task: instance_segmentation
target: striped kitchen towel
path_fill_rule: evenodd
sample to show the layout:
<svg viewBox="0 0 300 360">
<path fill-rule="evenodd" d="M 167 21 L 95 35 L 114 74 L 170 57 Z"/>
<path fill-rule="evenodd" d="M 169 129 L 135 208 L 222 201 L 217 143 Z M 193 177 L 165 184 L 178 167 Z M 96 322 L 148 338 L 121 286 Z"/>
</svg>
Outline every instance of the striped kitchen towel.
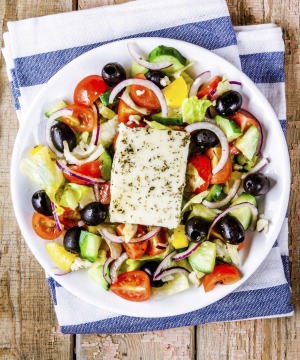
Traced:
<svg viewBox="0 0 300 360">
<path fill-rule="evenodd" d="M 42 86 L 59 70 L 73 59 L 86 52 L 110 41 L 133 37 L 164 37 L 186 41 L 207 48 L 228 60 L 247 74 L 258 86 L 268 99 L 275 110 L 284 132 L 286 131 L 284 70 L 284 46 L 281 29 L 272 24 L 233 28 L 225 0 L 220 0 L 140 0 L 135 2 L 75 12 L 54 15 L 8 23 L 8 33 L 4 34 L 5 46 L 3 50 L 16 109 L 20 122 L 30 103 Z M 289 279 L 288 252 L 288 220 L 286 216 L 280 234 L 268 256 L 256 272 L 240 287 L 233 293 L 215 303 L 200 310 L 181 315 L 162 318 L 144 318 L 130 317 L 108 312 L 94 307 L 75 297 L 62 287 L 52 277 L 48 279 L 58 320 L 63 333 L 115 333 L 138 332 L 201 324 L 211 322 L 285 316 L 291 316 L 293 312 Z"/>
</svg>

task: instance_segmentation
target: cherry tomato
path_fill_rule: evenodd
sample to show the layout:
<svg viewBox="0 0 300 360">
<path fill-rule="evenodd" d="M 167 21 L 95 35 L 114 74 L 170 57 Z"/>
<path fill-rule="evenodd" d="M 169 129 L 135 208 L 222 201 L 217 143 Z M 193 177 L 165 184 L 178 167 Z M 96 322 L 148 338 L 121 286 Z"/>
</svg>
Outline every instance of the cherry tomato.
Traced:
<svg viewBox="0 0 300 360">
<path fill-rule="evenodd" d="M 136 104 L 142 107 L 146 108 L 150 110 L 156 110 L 160 109 L 161 106 L 159 101 L 157 97 L 153 91 L 145 87 L 137 85 L 131 85 L 130 88 L 130 93 L 133 100 Z M 142 74 L 138 74 L 134 77 L 137 78 L 142 79 L 146 79 L 146 77 Z"/>
<path fill-rule="evenodd" d="M 205 292 L 211 291 L 215 286 L 218 283 L 225 285 L 233 284 L 234 283 L 241 279 L 241 274 L 239 270 L 235 266 L 227 264 L 221 264 L 215 266 L 213 273 L 206 275 L 205 276 L 203 280 L 203 284 Z"/>
<path fill-rule="evenodd" d="M 73 110 L 72 115 L 68 116 L 61 117 L 61 121 L 63 122 L 75 130 L 79 131 L 80 132 L 86 132 L 84 131 L 90 132 L 96 127 L 97 121 L 96 117 L 94 113 L 91 109 L 86 107 L 82 105 L 72 104 L 74 105 L 70 105 L 66 108 Z"/>
<path fill-rule="evenodd" d="M 117 282 L 110 286 L 110 290 L 119 296 L 127 300 L 132 301 L 139 302 L 144 301 L 150 298 L 151 294 L 151 289 L 149 276 L 145 272 L 138 270 L 133 270 L 135 271 L 125 272 L 119 276 Z"/>
<path fill-rule="evenodd" d="M 240 150 L 233 145 L 230 145 L 229 148 L 229 153 L 233 155 L 237 155 L 241 153 Z"/>
<path fill-rule="evenodd" d="M 198 99 L 202 99 L 205 95 L 208 99 L 209 97 L 217 87 L 219 83 L 222 79 L 220 76 L 216 76 L 213 78 L 208 82 L 201 86 L 197 94 Z"/>
<path fill-rule="evenodd" d="M 241 109 L 229 118 L 233 119 L 241 129 L 243 133 L 252 125 L 256 126 L 259 130 L 260 127 L 259 124 L 257 120 L 253 115 L 246 111 L 242 109 Z"/>
<path fill-rule="evenodd" d="M 200 177 L 205 181 L 200 187 L 195 190 L 195 193 L 198 194 L 204 191 L 208 188 L 211 178 L 211 162 L 208 156 L 204 154 L 197 154 L 189 158 L 188 162 L 192 164 L 196 169 Z"/>
<path fill-rule="evenodd" d="M 100 186 L 99 191 L 99 200 L 102 204 L 107 205 L 111 204 L 110 203 L 110 182 L 108 182 Z"/>
<path fill-rule="evenodd" d="M 158 244 L 166 244 L 168 243 L 167 239 L 167 235 L 165 229 L 162 228 L 157 235 L 156 235 L 149 240 L 148 241 L 148 246 L 146 251 L 147 255 L 152 256 L 158 255 L 159 254 L 165 251 L 165 248 L 162 249 L 158 248 L 157 247 Z"/>
<path fill-rule="evenodd" d="M 74 103 L 87 106 L 91 106 L 98 97 L 107 90 L 107 86 L 102 77 L 98 75 L 90 75 L 81 80 L 77 85 L 74 92 Z"/>
<path fill-rule="evenodd" d="M 32 219 L 32 225 L 33 229 L 37 235 L 46 240 L 51 240 L 55 239 L 61 235 L 62 231 L 63 230 L 59 231 L 53 218 L 54 217 L 48 217 L 43 215 L 36 212 L 34 212 Z"/>
<path fill-rule="evenodd" d="M 119 122 L 126 123 L 129 121 L 129 116 L 132 115 L 141 115 L 140 113 L 130 107 L 129 107 L 121 98 L 118 105 L 118 118 Z"/>
<path fill-rule="evenodd" d="M 217 173 L 211 176 L 210 183 L 213 184 L 221 184 L 225 182 L 230 178 L 232 171 L 232 162 L 230 157 L 228 157 L 228 159 L 223 168 Z M 212 168 L 214 168 L 217 164 L 218 163 L 222 153 L 222 149 L 220 148 L 214 147 L 216 148 L 211 148 L 206 151 L 206 153 L 211 160 Z"/>
<path fill-rule="evenodd" d="M 64 212 L 63 214 L 59 216 L 60 223 L 63 224 L 65 229 L 69 229 L 73 227 L 78 225 L 78 223 L 81 219 L 81 217 L 79 211 L 76 209 L 73 210 L 69 208 L 63 207 L 64 208 Z"/>
<path fill-rule="evenodd" d="M 101 177 L 101 172 L 100 168 L 101 164 L 99 160 L 93 160 L 95 161 L 88 162 L 84 164 L 80 165 L 73 165 L 69 166 L 70 170 L 73 170 L 81 174 L 92 177 L 97 178 Z M 89 184 L 87 181 L 78 179 L 72 176 L 65 173 L 62 174 L 69 180 L 69 181 L 77 184 L 84 185 Z"/>
<path fill-rule="evenodd" d="M 141 241 L 136 243 L 123 243 L 123 246 L 126 252 L 131 259 L 137 259 L 144 255 L 148 245 L 148 241 L 146 239 L 145 241 Z"/>
</svg>

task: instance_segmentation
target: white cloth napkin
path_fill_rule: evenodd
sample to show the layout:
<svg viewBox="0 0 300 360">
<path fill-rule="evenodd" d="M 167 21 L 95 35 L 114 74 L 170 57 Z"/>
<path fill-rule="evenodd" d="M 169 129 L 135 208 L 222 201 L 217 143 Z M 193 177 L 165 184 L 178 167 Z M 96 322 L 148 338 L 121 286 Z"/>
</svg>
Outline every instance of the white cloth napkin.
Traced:
<svg viewBox="0 0 300 360">
<path fill-rule="evenodd" d="M 247 74 L 257 85 L 268 99 L 275 111 L 284 131 L 286 130 L 284 69 L 283 64 L 284 45 L 280 28 L 272 24 L 254 26 L 232 27 L 225 0 L 205 0 L 140 0 L 135 2 L 37 18 L 8 23 L 8 33 L 4 34 L 5 47 L 2 51 L 5 58 L 18 118 L 21 122 L 32 100 L 41 88 L 56 72 L 73 59 L 89 50 L 111 41 L 129 37 L 146 36 L 166 37 L 187 41 L 209 49 L 228 60 Z M 111 313 L 94 307 L 75 297 L 62 287 L 52 277 L 48 279 L 57 316 L 63 333 L 120 333 L 145 331 L 200 324 L 210 322 L 283 316 L 291 316 L 293 312 L 289 279 L 288 254 L 288 221 L 286 217 L 279 236 L 267 258 L 251 278 L 234 292 L 218 302 L 203 309 L 182 315 L 160 319 L 136 318 Z"/>
</svg>

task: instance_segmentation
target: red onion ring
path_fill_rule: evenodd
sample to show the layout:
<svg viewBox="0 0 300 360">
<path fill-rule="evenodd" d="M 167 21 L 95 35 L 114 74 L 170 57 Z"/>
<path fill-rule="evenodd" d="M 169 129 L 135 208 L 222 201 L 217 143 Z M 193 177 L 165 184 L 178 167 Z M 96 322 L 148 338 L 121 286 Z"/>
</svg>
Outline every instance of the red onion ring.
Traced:
<svg viewBox="0 0 300 360">
<path fill-rule="evenodd" d="M 163 279 L 163 278 L 174 274 L 181 273 L 187 276 L 188 277 L 190 273 L 187 269 L 177 266 L 179 267 L 174 267 L 163 270 L 160 274 L 157 275 L 155 279 L 156 281 L 159 280 Z"/>
<path fill-rule="evenodd" d="M 175 254 L 176 256 L 176 251 L 174 251 L 169 254 L 161 261 L 153 275 L 153 279 L 156 280 L 156 277 L 162 272 L 164 268 L 172 259 Z"/>
<path fill-rule="evenodd" d="M 56 225 L 57 228 L 59 232 L 62 231 L 62 227 L 57 214 L 55 205 L 53 201 L 51 201 L 51 206 L 53 215 Z"/>
<path fill-rule="evenodd" d="M 117 272 L 125 260 L 126 261 L 129 257 L 128 255 L 125 251 L 118 259 L 114 261 L 110 269 L 110 273 L 111 283 L 113 284 L 118 281 L 117 280 L 118 276 L 117 277 Z"/>
<path fill-rule="evenodd" d="M 191 133 L 196 130 L 205 129 L 207 129 L 214 132 L 219 139 L 221 144 L 222 150 L 221 158 L 220 159 L 217 165 L 213 170 L 212 168 L 212 174 L 215 174 L 222 170 L 228 159 L 229 153 L 229 147 L 227 139 L 225 135 L 221 129 L 217 126 L 211 123 L 207 122 L 197 122 L 189 125 L 185 127 L 185 130 Z"/>
<path fill-rule="evenodd" d="M 203 201 L 203 205 L 211 209 L 217 209 L 222 207 L 226 205 L 233 199 L 237 192 L 240 186 L 241 182 L 241 180 L 235 180 L 235 181 L 232 187 L 225 198 L 223 200 L 216 202 L 210 202 L 206 200 Z"/>
<path fill-rule="evenodd" d="M 252 219 L 251 226 L 250 226 L 253 230 L 254 226 L 254 225 L 257 219 L 258 211 L 256 207 L 252 204 L 248 202 L 244 202 L 230 207 L 223 211 L 215 217 L 215 218 L 211 224 L 211 225 L 208 232 L 207 239 L 209 239 L 211 232 L 214 227 L 218 221 L 228 213 L 236 209 L 246 206 L 252 211 Z"/>
<path fill-rule="evenodd" d="M 109 103 L 112 103 L 114 99 L 117 95 L 124 87 L 132 85 L 137 85 L 145 87 L 153 91 L 157 97 L 160 103 L 161 107 L 162 118 L 163 117 L 167 117 L 168 113 L 168 108 L 166 100 L 162 92 L 157 85 L 156 85 L 152 82 L 148 80 L 136 78 L 130 78 L 132 79 L 127 79 L 122 81 L 114 87 L 109 97 Z"/>
<path fill-rule="evenodd" d="M 252 168 L 249 172 L 245 173 L 241 176 L 241 179 L 245 179 L 248 175 L 256 172 L 260 170 L 269 163 L 269 160 L 266 158 L 262 158 L 257 165 Z"/>
<path fill-rule="evenodd" d="M 88 182 L 89 184 L 96 185 L 104 184 L 106 182 L 104 179 L 100 178 L 95 178 L 81 174 L 71 169 L 61 161 L 57 159 L 56 164 L 57 166 L 62 172 L 74 177 L 79 180 L 82 180 Z"/>
<path fill-rule="evenodd" d="M 198 91 L 199 87 L 211 77 L 211 71 L 205 71 L 196 77 L 190 88 L 188 97 L 195 96 L 196 96 Z"/>
<path fill-rule="evenodd" d="M 67 271 L 62 269 L 58 267 L 54 267 L 53 270 L 54 271 L 54 275 L 59 276 L 63 276 L 70 273 L 72 271 L 70 270 Z"/>
<path fill-rule="evenodd" d="M 110 257 L 105 261 L 103 268 L 103 276 L 105 280 L 106 280 L 108 284 L 111 284 L 112 282 L 110 277 L 107 273 L 108 268 L 110 264 L 114 261 L 114 258 Z"/>
<path fill-rule="evenodd" d="M 156 245 L 157 250 L 158 249 L 163 250 L 167 248 L 167 244 L 159 243 Z"/>
<path fill-rule="evenodd" d="M 242 83 L 238 81 L 229 81 L 230 84 L 235 85 L 242 86 Z"/>
<path fill-rule="evenodd" d="M 101 229 L 100 232 L 103 237 L 108 240 L 117 243 L 121 243 L 125 242 L 125 237 L 123 236 L 118 236 L 114 234 L 111 233 L 105 229 Z M 138 238 L 133 238 L 129 240 L 129 243 L 135 243 L 143 241 L 149 240 L 153 237 L 159 232 L 161 228 L 159 227 L 153 227 L 153 229 L 149 232 L 143 236 Z"/>
<path fill-rule="evenodd" d="M 124 237 L 115 235 L 115 234 L 110 233 L 107 229 L 99 229 L 100 234 L 106 239 L 109 241 L 116 243 L 123 243 L 125 239 Z"/>
<path fill-rule="evenodd" d="M 127 47 L 130 54 L 135 61 L 142 66 L 151 70 L 159 70 L 170 66 L 173 64 L 169 61 L 167 61 L 156 63 L 152 63 L 147 61 L 142 58 L 142 56 L 137 53 L 135 49 L 134 50 L 135 45 L 133 42 L 129 42 L 128 44 L 127 42 Z"/>
<path fill-rule="evenodd" d="M 199 243 L 194 243 L 185 251 L 178 254 L 173 257 L 173 260 L 180 260 L 184 259 L 190 255 L 196 250 L 198 249 L 198 248 L 201 244 L 201 242 L 197 242 Z"/>
</svg>

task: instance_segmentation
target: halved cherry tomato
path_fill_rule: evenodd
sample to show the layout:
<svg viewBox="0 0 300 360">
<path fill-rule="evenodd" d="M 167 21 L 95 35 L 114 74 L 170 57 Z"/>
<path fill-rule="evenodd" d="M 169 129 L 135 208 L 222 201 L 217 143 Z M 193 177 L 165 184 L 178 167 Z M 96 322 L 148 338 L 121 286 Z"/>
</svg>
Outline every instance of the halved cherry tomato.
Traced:
<svg viewBox="0 0 300 360">
<path fill-rule="evenodd" d="M 37 235 L 46 240 L 51 240 L 55 239 L 61 235 L 62 231 L 63 230 L 59 231 L 53 218 L 45 216 L 36 212 L 34 212 L 32 219 L 32 225 L 33 229 Z"/>
<path fill-rule="evenodd" d="M 230 157 L 228 157 L 228 159 L 223 168 L 217 173 L 211 176 L 210 183 L 213 184 L 220 184 L 225 182 L 230 178 L 232 171 L 232 162 Z M 214 168 L 217 164 L 218 163 L 222 153 L 222 149 L 220 148 L 215 147 L 207 150 L 206 153 L 211 160 L 212 168 Z"/>
<path fill-rule="evenodd" d="M 130 93 L 133 100 L 136 104 L 142 107 L 146 108 L 150 110 L 156 110 L 160 109 L 161 106 L 159 101 L 157 97 L 153 91 L 145 87 L 137 85 L 131 85 L 130 88 Z M 142 74 L 138 74 L 134 77 L 137 78 L 142 79 L 146 79 L 146 77 Z"/>
<path fill-rule="evenodd" d="M 148 241 L 140 241 L 142 242 L 132 243 L 127 243 L 125 242 L 122 244 L 126 252 L 131 259 L 137 259 L 144 255 L 148 245 Z M 145 226 L 139 225 L 138 226 L 137 232 L 135 236 L 136 237 L 140 237 L 146 234 L 146 230 Z M 120 236 L 124 235 L 123 231 L 125 224 L 121 224 L 117 227 L 116 231 L 119 236 Z"/>
<path fill-rule="evenodd" d="M 66 108 L 73 110 L 72 115 L 68 116 L 61 117 L 61 121 L 68 125 L 75 130 L 79 131 L 80 132 L 86 132 L 84 131 L 90 132 L 96 127 L 97 121 L 96 117 L 94 113 L 91 109 L 84 106 L 83 105 L 73 104 L 74 105 L 70 105 Z"/>
<path fill-rule="evenodd" d="M 205 292 L 211 291 L 215 286 L 215 285 L 219 283 L 225 285 L 233 284 L 234 283 L 241 279 L 241 274 L 239 270 L 235 266 L 227 264 L 221 264 L 215 266 L 213 273 L 206 275 L 205 276 L 203 280 L 203 284 Z"/>
<path fill-rule="evenodd" d="M 69 208 L 63 207 L 64 209 L 64 213 L 58 217 L 60 221 L 62 225 L 63 224 L 65 229 L 69 229 L 72 227 L 77 226 L 78 222 L 82 219 L 81 218 L 79 211 L 76 209 L 73 210 Z"/>
<path fill-rule="evenodd" d="M 229 145 L 229 153 L 233 155 L 237 155 L 241 153 L 241 151 L 233 145 Z"/>
<path fill-rule="evenodd" d="M 165 248 L 162 249 L 158 248 L 157 247 L 158 244 L 167 244 L 168 242 L 167 237 L 166 230 L 162 228 L 158 233 L 158 234 L 153 237 L 149 240 L 148 241 L 148 246 L 146 252 L 146 254 L 150 256 L 154 256 L 164 252 L 165 250 Z"/>
<path fill-rule="evenodd" d="M 245 110 L 241 109 L 229 118 L 233 119 L 241 129 L 243 133 L 252 125 L 253 125 L 259 129 L 259 125 L 257 119 L 251 114 Z"/>
<path fill-rule="evenodd" d="M 140 113 L 130 107 L 129 107 L 121 98 L 118 105 L 118 118 L 119 122 L 126 123 L 129 121 L 129 116 L 132 115 L 141 115 Z"/>
<path fill-rule="evenodd" d="M 100 171 L 101 162 L 98 160 L 94 160 L 81 165 L 73 165 L 69 166 L 70 169 L 84 175 L 96 178 L 99 178 L 101 175 L 101 169 Z M 78 179 L 72 176 L 65 173 L 62 174 L 69 180 L 69 181 L 77 184 L 84 185 L 89 184 L 87 181 Z"/>
<path fill-rule="evenodd" d="M 210 159 L 207 155 L 203 154 L 197 154 L 188 159 L 188 163 L 191 163 L 196 169 L 199 175 L 205 182 L 200 187 L 195 190 L 195 193 L 198 194 L 204 191 L 208 188 L 211 178 L 211 163 Z"/>
<path fill-rule="evenodd" d="M 102 77 L 98 75 L 90 75 L 81 80 L 77 85 L 74 92 L 74 103 L 87 106 L 91 106 L 98 97 L 107 90 L 107 86 Z"/>
<path fill-rule="evenodd" d="M 208 82 L 203 85 L 198 92 L 197 95 L 198 98 L 201 99 L 205 96 L 208 98 L 217 87 L 219 83 L 222 79 L 220 76 L 215 76 Z"/>
<path fill-rule="evenodd" d="M 107 205 L 110 204 L 110 182 L 108 182 L 100 186 L 99 193 L 99 201 L 103 204 Z"/>
<path fill-rule="evenodd" d="M 119 296 L 127 300 L 132 301 L 139 302 L 144 301 L 150 298 L 151 294 L 151 289 L 149 276 L 145 272 L 138 270 L 122 273 L 118 278 L 117 282 L 110 286 L 110 290 Z"/>
</svg>

